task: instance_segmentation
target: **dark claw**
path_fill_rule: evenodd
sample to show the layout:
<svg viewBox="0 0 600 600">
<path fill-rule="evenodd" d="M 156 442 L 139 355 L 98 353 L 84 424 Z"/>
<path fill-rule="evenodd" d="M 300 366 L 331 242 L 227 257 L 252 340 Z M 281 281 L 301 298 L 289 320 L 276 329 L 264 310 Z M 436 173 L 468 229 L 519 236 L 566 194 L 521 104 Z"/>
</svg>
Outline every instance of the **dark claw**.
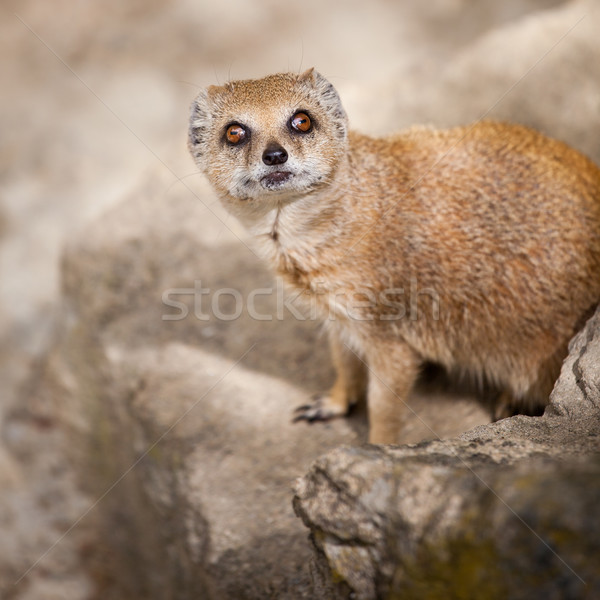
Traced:
<svg viewBox="0 0 600 600">
<path fill-rule="evenodd" d="M 318 421 L 323 421 L 328 420 L 328 416 L 324 416 L 317 409 L 313 412 L 308 411 L 304 413 L 296 415 L 292 420 L 293 424 L 294 423 L 304 420 L 308 422 L 308 423 L 312 423 Z"/>
<path fill-rule="evenodd" d="M 302 420 L 312 423 L 316 421 L 326 421 L 333 417 L 322 406 L 322 396 L 315 396 L 313 404 L 307 404 L 297 407 L 294 412 L 298 414 L 293 418 L 292 422 L 295 423 Z"/>
</svg>

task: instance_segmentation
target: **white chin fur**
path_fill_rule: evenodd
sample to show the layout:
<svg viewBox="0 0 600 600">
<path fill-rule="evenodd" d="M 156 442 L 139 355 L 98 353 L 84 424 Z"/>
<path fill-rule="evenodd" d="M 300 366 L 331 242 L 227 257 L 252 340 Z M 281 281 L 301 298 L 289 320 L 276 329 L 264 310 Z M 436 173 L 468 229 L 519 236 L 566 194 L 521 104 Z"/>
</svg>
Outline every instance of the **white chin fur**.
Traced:
<svg viewBox="0 0 600 600">
<path fill-rule="evenodd" d="M 308 159 L 301 161 L 291 155 L 289 160 L 280 165 L 268 166 L 261 162 L 249 168 L 239 166 L 232 175 L 232 184 L 230 188 L 230 195 L 241 200 L 248 200 L 273 197 L 290 196 L 306 193 L 326 180 L 331 168 L 328 164 L 316 159 Z M 289 177 L 278 181 L 264 178 L 279 172 L 291 173 Z"/>
<path fill-rule="evenodd" d="M 231 195 L 242 200 L 254 199 L 262 197 L 275 196 L 301 193 L 306 192 L 321 179 L 320 174 L 315 175 L 306 173 L 296 173 L 289 171 L 291 174 L 286 178 L 279 181 L 271 179 L 265 179 L 265 176 L 273 173 L 273 171 L 265 173 L 261 173 L 259 177 L 251 177 L 248 175 L 240 176 L 231 191 Z"/>
</svg>

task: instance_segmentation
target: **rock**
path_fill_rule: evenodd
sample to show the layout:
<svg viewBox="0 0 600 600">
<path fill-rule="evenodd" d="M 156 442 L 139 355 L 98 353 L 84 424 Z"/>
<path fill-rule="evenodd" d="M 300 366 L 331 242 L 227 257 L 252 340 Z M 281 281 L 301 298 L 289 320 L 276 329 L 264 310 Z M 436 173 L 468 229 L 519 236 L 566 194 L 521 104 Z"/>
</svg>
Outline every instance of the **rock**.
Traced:
<svg viewBox="0 0 600 600">
<path fill-rule="evenodd" d="M 59 402 L 73 441 L 70 453 L 88 496 L 99 499 L 90 517 L 98 534 L 96 578 L 129 597 L 278 598 L 328 598 L 327 585 L 310 575 L 312 549 L 291 505 L 292 483 L 319 455 L 342 444 L 358 444 L 367 438 L 367 422 L 363 406 L 351 418 L 313 426 L 291 422 L 294 407 L 304 403 L 310 394 L 331 385 L 332 374 L 327 345 L 319 333 L 320 324 L 298 313 L 254 254 L 240 229 L 223 227 L 221 207 L 204 208 L 214 200 L 200 180 L 189 194 L 174 188 L 164 197 L 172 183 L 159 177 L 149 179 L 140 190 L 72 241 L 64 256 L 62 271 L 66 310 L 63 336 L 49 363 L 50 381 L 42 386 Z M 487 412 L 469 397 L 419 389 L 414 398 L 415 417 L 407 422 L 407 435 L 432 435 L 422 424 L 423 419 L 444 436 L 456 435 L 468 424 L 487 422 Z M 261 290 L 254 305 L 250 302 L 253 290 Z"/>
<path fill-rule="evenodd" d="M 291 425 L 291 409 L 305 399 L 298 382 L 330 377 L 326 348 L 314 352 L 314 322 L 294 320 L 265 322 L 252 320 L 246 311 L 240 318 L 203 321 L 199 310 L 212 312 L 211 304 L 195 305 L 194 281 L 212 290 L 234 286 L 246 299 L 253 286 L 264 288 L 272 281 L 242 242 L 227 244 L 228 229 L 211 248 L 222 225 L 197 199 L 175 195 L 167 202 L 163 194 L 169 183 L 153 180 L 146 189 L 90 228 L 66 253 L 63 270 L 70 328 L 56 351 L 53 372 L 72 384 L 61 386 L 74 413 L 85 416 L 84 422 L 72 424 L 73 447 L 85 449 L 75 460 L 87 493 L 99 499 L 93 518 L 98 535 L 98 580 L 108 581 L 119 597 L 300 598 L 309 581 L 305 567 L 311 552 L 289 502 L 291 482 L 326 448 L 357 438 L 353 427 L 341 421 L 307 435 L 306 428 Z M 162 319 L 178 312 L 163 301 L 165 290 L 181 290 L 172 296 L 187 303 L 187 319 Z M 260 313 L 277 315 L 275 292 L 258 307 Z M 270 348 L 285 346 L 277 337 L 296 341 L 287 351 L 274 353 Z M 295 373 L 288 384 L 277 375 L 287 366 Z M 278 331 L 267 344 L 264 340 L 269 329 Z M 220 309 L 228 314 L 231 308 L 224 302 Z"/>
<path fill-rule="evenodd" d="M 600 576 L 595 558 L 600 550 L 596 504 L 600 491 L 600 412 L 599 401 L 600 308 L 571 343 L 570 351 L 543 418 L 516 417 L 473 429 L 455 439 L 395 448 L 339 448 L 315 462 L 308 474 L 297 482 L 294 509 L 311 531 L 319 565 L 315 570 L 331 586 L 342 580 L 360 599 L 477 597 L 494 598 L 590 598 L 600 596 Z"/>
<path fill-rule="evenodd" d="M 345 581 L 358 599 L 377 598 L 533 598 L 592 598 L 598 595 L 600 584 L 595 558 L 599 549 L 595 505 L 599 490 L 600 462 L 597 457 L 585 462 L 556 462 L 537 458 L 511 465 L 491 465 L 477 459 L 440 461 L 437 457 L 407 456 L 386 450 L 347 448 L 338 450 L 316 464 L 310 474 L 298 485 L 296 503 L 298 512 L 313 531 L 313 539 L 329 569 L 328 581 Z"/>
<path fill-rule="evenodd" d="M 549 408 L 547 414 L 566 417 L 576 422 L 589 416 L 593 419 L 600 410 L 600 363 L 597 359 L 600 354 L 600 337 L 597 333 L 600 329 L 600 317 L 598 311 L 587 324 L 586 328 L 572 339 L 569 346 L 569 355 L 563 366 L 560 378 L 554 387 Z"/>
</svg>

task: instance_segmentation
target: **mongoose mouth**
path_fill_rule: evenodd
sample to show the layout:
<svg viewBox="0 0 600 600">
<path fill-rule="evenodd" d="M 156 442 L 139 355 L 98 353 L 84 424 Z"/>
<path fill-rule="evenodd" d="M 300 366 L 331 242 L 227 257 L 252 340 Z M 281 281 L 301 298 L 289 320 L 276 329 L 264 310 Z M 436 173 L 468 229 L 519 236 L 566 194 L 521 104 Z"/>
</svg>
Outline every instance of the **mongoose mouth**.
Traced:
<svg viewBox="0 0 600 600">
<path fill-rule="evenodd" d="M 290 179 L 294 175 L 288 171 L 276 171 L 271 173 L 270 173 L 261 178 L 261 183 L 264 187 L 269 189 L 276 188 L 281 186 Z"/>
</svg>

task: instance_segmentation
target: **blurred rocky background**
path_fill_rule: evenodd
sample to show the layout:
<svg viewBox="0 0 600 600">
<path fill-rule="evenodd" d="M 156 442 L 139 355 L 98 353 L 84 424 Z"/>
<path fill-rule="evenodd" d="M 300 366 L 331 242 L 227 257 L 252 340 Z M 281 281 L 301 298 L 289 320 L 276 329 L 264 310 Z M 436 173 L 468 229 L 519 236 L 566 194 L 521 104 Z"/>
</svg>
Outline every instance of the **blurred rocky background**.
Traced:
<svg viewBox="0 0 600 600">
<path fill-rule="evenodd" d="M 391 451 L 336 449 L 342 444 L 358 446 L 367 439 L 364 408 L 347 420 L 318 425 L 290 424 L 293 407 L 331 383 L 331 365 L 318 325 L 281 306 L 275 280 L 254 256 L 242 228 L 225 214 L 189 158 L 185 146 L 189 102 L 201 87 L 217 82 L 315 66 L 338 87 L 354 129 L 381 135 L 419 122 L 445 126 L 490 117 L 525 123 L 566 141 L 600 163 L 599 12 L 595 0 L 461 0 L 342 2 L 209 1 L 43 2 L 4 0 L 0 5 L 0 177 L 0 597 L 11 600 L 125 598 L 327 598 L 351 593 L 335 581 L 350 582 L 359 598 L 384 597 L 392 589 L 406 598 L 447 598 L 451 584 L 471 598 L 474 589 L 498 599 L 504 574 L 520 563 L 506 557 L 515 538 L 527 573 L 552 562 L 561 598 L 589 597 L 573 573 L 589 575 L 584 557 L 597 555 L 587 521 L 559 521 L 571 502 L 580 516 L 596 507 L 582 491 L 588 479 L 597 481 L 597 463 L 554 468 L 552 461 L 597 452 L 597 352 L 593 328 L 580 340 L 547 420 L 510 420 L 500 428 L 477 429 L 460 440 Z M 406 423 L 406 441 L 448 439 L 487 421 L 487 411 L 466 393 L 423 384 L 412 399 L 413 417 Z M 561 523 L 553 555 L 540 554 L 534 534 L 511 538 L 505 508 L 474 491 L 473 505 L 488 507 L 495 524 L 461 555 L 461 550 L 483 526 L 477 512 L 466 513 L 464 471 L 482 466 L 481 477 L 519 510 L 532 515 L 543 488 L 562 500 L 538 516 L 543 537 L 545 519 Z M 206 295 L 201 319 L 193 291 L 197 281 L 210 290 L 233 288 L 246 299 L 253 289 L 274 289 L 256 298 L 260 314 L 274 319 L 254 320 L 245 308 L 236 319 L 217 319 L 214 314 L 236 315 L 229 295 L 213 306 Z M 421 474 L 408 500 L 397 491 L 415 470 Z M 513 480 L 533 485 L 531 497 L 515 497 Z M 542 461 L 533 478 L 521 461 L 533 456 Z M 572 483 L 548 483 L 551 474 L 567 470 Z M 388 540 L 402 538 L 406 546 L 390 549 Z M 554 559 L 568 554 L 568 570 Z M 509 531 L 494 547 L 495 532 Z M 473 567 L 472 552 L 484 561 Z M 398 477 L 389 487 L 390 468 Z"/>
</svg>

